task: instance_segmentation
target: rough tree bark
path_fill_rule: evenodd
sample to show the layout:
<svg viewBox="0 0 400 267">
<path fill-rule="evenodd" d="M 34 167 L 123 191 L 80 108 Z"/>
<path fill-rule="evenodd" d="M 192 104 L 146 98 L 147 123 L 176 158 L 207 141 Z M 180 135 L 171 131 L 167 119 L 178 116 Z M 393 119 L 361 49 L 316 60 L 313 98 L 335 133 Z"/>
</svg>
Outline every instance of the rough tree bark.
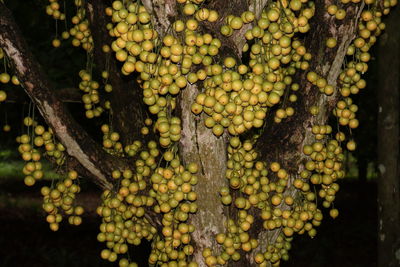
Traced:
<svg viewBox="0 0 400 267">
<path fill-rule="evenodd" d="M 387 28 L 379 44 L 379 53 L 378 64 L 379 68 L 378 79 L 378 104 L 379 108 L 378 113 L 378 168 L 379 172 L 378 187 L 378 267 L 391 267 L 400 266 L 400 181 L 399 176 L 400 172 L 399 163 L 399 114 L 400 108 L 399 104 L 400 82 L 399 74 L 400 64 L 400 32 L 397 25 L 400 21 L 400 11 L 398 7 L 387 21 Z"/>
<path fill-rule="evenodd" d="M 224 232 L 226 219 L 224 215 L 224 207 L 220 200 L 219 193 L 220 188 L 226 185 L 225 175 L 227 155 L 227 139 L 225 135 L 217 139 L 204 124 L 205 114 L 198 118 L 191 111 L 191 99 L 195 99 L 199 91 L 196 85 L 191 85 L 186 88 L 180 97 L 180 106 L 182 114 L 182 137 L 180 143 L 180 154 L 185 163 L 195 162 L 200 166 L 198 176 L 199 176 L 198 183 L 195 188 L 198 195 L 198 212 L 190 217 L 190 223 L 194 225 L 196 229 L 192 236 L 195 245 L 195 249 L 194 259 L 200 266 L 204 266 L 204 260 L 202 256 L 203 249 L 207 248 L 212 248 L 217 252 L 218 246 L 214 238 L 216 234 Z"/>
</svg>

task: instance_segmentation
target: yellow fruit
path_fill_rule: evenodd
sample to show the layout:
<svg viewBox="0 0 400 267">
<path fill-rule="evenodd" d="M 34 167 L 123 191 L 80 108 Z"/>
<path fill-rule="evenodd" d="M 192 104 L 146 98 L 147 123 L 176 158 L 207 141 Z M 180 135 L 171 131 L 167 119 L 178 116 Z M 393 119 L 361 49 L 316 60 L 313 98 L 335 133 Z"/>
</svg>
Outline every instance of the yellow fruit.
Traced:
<svg viewBox="0 0 400 267">
<path fill-rule="evenodd" d="M 185 6 L 183 8 L 183 13 L 188 16 L 193 15 L 196 11 L 196 6 L 194 4 L 188 3 L 189 4 L 185 4 Z"/>
<path fill-rule="evenodd" d="M 326 41 L 326 46 L 329 48 L 334 48 L 337 44 L 337 40 L 334 38 L 328 38 Z"/>
<path fill-rule="evenodd" d="M 243 25 L 243 21 L 240 17 L 236 17 L 232 19 L 229 24 L 232 29 L 237 30 L 241 29 Z"/>
<path fill-rule="evenodd" d="M 0 82 L 4 84 L 8 83 L 9 82 L 11 78 L 9 74 L 7 73 L 1 73 L 0 76 Z"/>
<path fill-rule="evenodd" d="M 54 39 L 52 42 L 53 47 L 57 48 L 58 47 L 61 45 L 61 41 L 58 39 Z"/>
<path fill-rule="evenodd" d="M 0 91 L 0 102 L 2 102 L 6 100 L 7 99 L 7 95 L 5 91 L 1 90 Z"/>
</svg>

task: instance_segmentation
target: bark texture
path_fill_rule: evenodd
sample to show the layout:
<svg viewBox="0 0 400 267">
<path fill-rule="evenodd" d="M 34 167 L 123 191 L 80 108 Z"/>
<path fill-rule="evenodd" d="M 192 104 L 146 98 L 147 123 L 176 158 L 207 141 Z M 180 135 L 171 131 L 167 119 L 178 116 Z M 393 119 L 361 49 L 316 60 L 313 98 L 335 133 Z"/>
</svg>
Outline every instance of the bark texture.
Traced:
<svg viewBox="0 0 400 267">
<path fill-rule="evenodd" d="M 400 21 L 399 7 L 393 11 L 393 15 L 388 19 L 386 33 L 383 34 L 379 47 L 379 72 L 378 103 L 379 107 L 378 116 L 378 168 L 379 172 L 378 185 L 378 266 L 381 267 L 385 266 L 390 267 L 400 266 L 400 204 L 399 153 L 400 149 L 399 144 L 399 102 L 400 80 L 399 76 L 400 62 L 400 32 L 397 25 Z"/>
<path fill-rule="evenodd" d="M 227 140 L 224 136 L 217 138 L 212 133 L 204 124 L 205 116 L 197 117 L 191 111 L 191 106 L 198 92 L 197 85 L 189 85 L 182 93 L 180 97 L 180 106 L 182 114 L 182 136 L 179 147 L 181 156 L 185 164 L 195 162 L 200 166 L 198 176 L 198 184 L 194 187 L 198 197 L 197 201 L 198 209 L 197 213 L 190 217 L 190 222 L 196 228 L 192 236 L 195 246 L 194 260 L 201 266 L 205 266 L 204 260 L 202 254 L 202 250 L 208 247 L 217 250 L 218 246 L 214 238 L 216 234 L 224 232 L 224 224 L 226 220 L 223 213 L 224 209 L 219 196 L 219 189 L 226 184 L 225 174 L 227 157 L 226 152 Z"/>
</svg>

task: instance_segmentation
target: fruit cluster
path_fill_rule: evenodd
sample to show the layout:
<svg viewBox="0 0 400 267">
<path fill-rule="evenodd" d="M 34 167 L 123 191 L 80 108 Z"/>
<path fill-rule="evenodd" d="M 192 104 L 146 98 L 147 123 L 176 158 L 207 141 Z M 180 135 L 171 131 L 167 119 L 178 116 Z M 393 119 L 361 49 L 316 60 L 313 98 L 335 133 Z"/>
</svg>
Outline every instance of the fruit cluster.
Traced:
<svg viewBox="0 0 400 267">
<path fill-rule="evenodd" d="M 41 193 L 43 196 L 43 206 L 44 211 L 49 214 L 46 216 L 46 220 L 49 224 L 50 230 L 57 231 L 59 228 L 59 224 L 62 220 L 63 217 L 62 214 L 68 215 L 68 222 L 72 225 L 78 226 L 82 223 L 82 219 L 81 215 L 84 213 L 84 209 L 82 206 L 76 205 L 76 194 L 80 192 L 80 187 L 78 182 L 77 184 L 78 174 L 76 171 L 69 171 L 65 179 L 60 179 L 52 189 L 46 186 L 41 188 Z"/>
<path fill-rule="evenodd" d="M 69 29 L 67 29 L 63 32 L 61 34 L 62 39 L 69 39 L 72 35 L 72 45 L 76 47 L 81 47 L 88 52 L 92 51 L 93 47 L 93 41 L 89 27 L 89 23 L 86 17 L 86 13 L 83 0 L 75 0 L 74 2 L 76 9 L 76 13 L 71 19 L 71 21 L 74 26 Z M 54 18 L 57 22 L 58 20 L 62 21 L 66 21 L 66 14 L 61 9 L 60 4 L 58 0 L 49 0 L 49 4 L 46 8 L 46 13 Z M 53 47 L 59 47 L 62 43 L 57 35 L 56 37 L 52 42 Z"/>
</svg>

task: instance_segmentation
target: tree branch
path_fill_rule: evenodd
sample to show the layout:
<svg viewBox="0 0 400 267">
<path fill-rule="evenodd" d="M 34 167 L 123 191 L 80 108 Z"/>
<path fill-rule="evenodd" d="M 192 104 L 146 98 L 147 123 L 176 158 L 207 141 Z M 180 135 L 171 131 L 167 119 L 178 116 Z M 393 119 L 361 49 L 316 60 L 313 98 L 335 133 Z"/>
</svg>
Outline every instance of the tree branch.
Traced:
<svg viewBox="0 0 400 267">
<path fill-rule="evenodd" d="M 105 152 L 72 117 L 64 105 L 55 95 L 50 82 L 35 59 L 22 36 L 23 36 L 10 11 L 3 3 L 0 3 L 0 45 L 8 56 L 14 68 L 16 74 L 26 92 L 37 107 L 45 120 L 52 129 L 60 141 L 66 148 L 68 154 L 79 162 L 81 166 L 87 170 L 93 180 L 99 185 L 104 188 L 112 189 L 112 185 L 108 180 L 113 169 L 123 169 L 127 166 L 125 161 L 114 157 Z"/>
</svg>

